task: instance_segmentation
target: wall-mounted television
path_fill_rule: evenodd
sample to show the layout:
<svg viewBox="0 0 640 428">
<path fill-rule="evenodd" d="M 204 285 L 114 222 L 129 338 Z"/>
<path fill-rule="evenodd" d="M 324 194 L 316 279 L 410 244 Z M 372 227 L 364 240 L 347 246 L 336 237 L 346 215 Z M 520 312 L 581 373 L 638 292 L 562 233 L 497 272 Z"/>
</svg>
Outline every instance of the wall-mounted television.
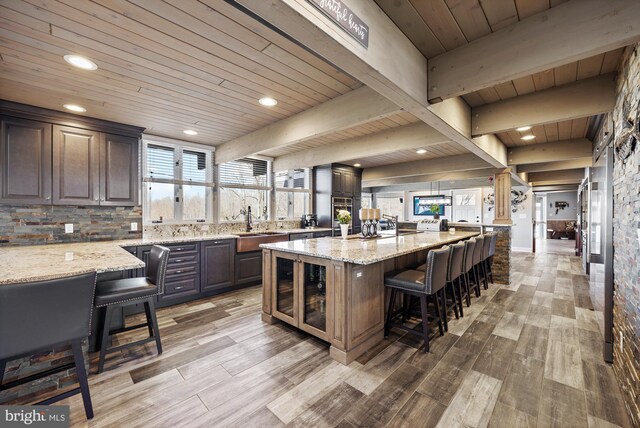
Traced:
<svg viewBox="0 0 640 428">
<path fill-rule="evenodd" d="M 452 200 L 450 196 L 440 195 L 431 195 L 429 196 L 414 196 L 413 201 L 413 207 L 414 215 L 419 216 L 432 216 L 436 214 L 440 215 L 444 215 L 444 206 L 451 206 Z M 436 212 L 431 211 L 431 206 L 435 204 L 439 205 L 439 210 Z"/>
</svg>

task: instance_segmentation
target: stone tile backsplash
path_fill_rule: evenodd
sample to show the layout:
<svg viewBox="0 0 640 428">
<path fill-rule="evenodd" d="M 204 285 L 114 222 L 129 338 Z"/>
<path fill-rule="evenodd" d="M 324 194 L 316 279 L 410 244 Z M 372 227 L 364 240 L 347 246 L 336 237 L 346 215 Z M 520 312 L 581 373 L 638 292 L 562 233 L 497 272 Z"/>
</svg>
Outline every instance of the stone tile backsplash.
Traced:
<svg viewBox="0 0 640 428">
<path fill-rule="evenodd" d="M 57 243 L 99 241 L 125 239 L 138 239 L 142 237 L 142 207 L 111 207 L 55 206 L 38 205 L 28 206 L 17 206 L 0 204 L 0 246 L 17 245 L 31 245 Z M 74 233 L 65 233 L 65 226 L 68 222 L 74 225 Z M 131 231 L 131 223 L 137 223 L 138 231 Z"/>
</svg>

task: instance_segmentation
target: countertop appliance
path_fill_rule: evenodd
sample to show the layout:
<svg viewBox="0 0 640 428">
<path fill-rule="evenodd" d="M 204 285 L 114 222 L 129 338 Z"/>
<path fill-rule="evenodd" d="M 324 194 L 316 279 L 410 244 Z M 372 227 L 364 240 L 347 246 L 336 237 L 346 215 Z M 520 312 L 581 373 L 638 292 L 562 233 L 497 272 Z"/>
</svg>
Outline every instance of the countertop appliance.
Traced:
<svg viewBox="0 0 640 428">
<path fill-rule="evenodd" d="M 428 219 L 424 219 L 419 221 L 416 227 L 417 231 L 448 231 L 448 219 L 436 219 L 430 218 Z"/>
<path fill-rule="evenodd" d="M 302 216 L 301 223 L 301 227 L 304 228 L 313 228 L 318 226 L 318 219 L 317 214 L 305 214 Z"/>
</svg>

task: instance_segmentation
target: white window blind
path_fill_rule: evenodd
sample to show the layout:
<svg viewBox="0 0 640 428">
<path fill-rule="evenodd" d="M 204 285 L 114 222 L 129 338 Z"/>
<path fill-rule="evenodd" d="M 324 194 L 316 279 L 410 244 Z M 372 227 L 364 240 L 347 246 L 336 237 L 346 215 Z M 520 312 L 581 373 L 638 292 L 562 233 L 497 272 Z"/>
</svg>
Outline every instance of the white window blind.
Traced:
<svg viewBox="0 0 640 428">
<path fill-rule="evenodd" d="M 260 189 L 271 189 L 271 162 L 266 160 L 247 158 L 243 158 L 225 163 L 219 166 L 219 182 L 221 187 L 246 187 Z"/>
<path fill-rule="evenodd" d="M 146 156 L 147 164 L 145 177 L 151 179 L 159 179 L 170 180 L 174 179 L 175 171 L 175 152 L 174 148 L 148 144 L 146 151 Z"/>
<path fill-rule="evenodd" d="M 277 189 L 309 189 L 309 181 L 308 177 L 309 171 L 308 169 L 295 169 L 293 170 L 276 172 L 275 177 L 275 184 Z"/>
</svg>

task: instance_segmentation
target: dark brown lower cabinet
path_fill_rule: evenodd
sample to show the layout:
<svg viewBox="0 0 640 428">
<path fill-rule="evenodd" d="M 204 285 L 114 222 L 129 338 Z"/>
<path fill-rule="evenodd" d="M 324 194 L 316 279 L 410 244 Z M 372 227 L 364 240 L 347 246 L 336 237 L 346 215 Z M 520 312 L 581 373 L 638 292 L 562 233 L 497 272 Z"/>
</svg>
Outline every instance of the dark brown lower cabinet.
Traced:
<svg viewBox="0 0 640 428">
<path fill-rule="evenodd" d="M 201 287 L 202 291 L 207 291 L 221 289 L 231 287 L 234 283 L 234 272 L 235 240 L 220 240 L 218 241 L 207 241 L 201 243 L 201 279 L 202 277 Z"/>
<path fill-rule="evenodd" d="M 242 253 L 236 255 L 235 266 L 235 281 L 236 285 L 260 284 L 262 277 L 262 251 L 257 251 L 255 252 Z"/>
</svg>

